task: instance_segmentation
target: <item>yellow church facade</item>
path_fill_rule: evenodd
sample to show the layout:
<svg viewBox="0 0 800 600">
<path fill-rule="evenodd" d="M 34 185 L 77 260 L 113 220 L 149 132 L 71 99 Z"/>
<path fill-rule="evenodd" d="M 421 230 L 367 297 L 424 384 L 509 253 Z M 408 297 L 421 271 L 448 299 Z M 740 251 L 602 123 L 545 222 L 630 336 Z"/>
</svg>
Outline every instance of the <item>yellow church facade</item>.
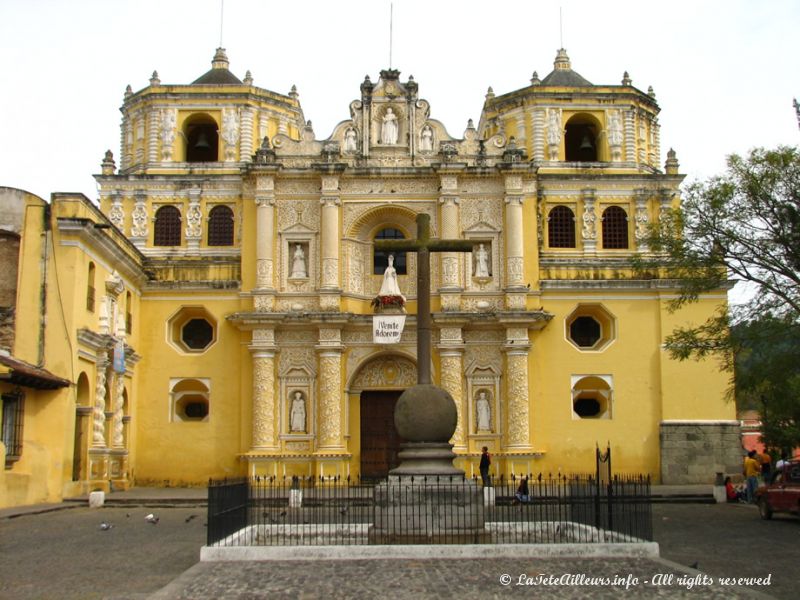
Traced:
<svg viewBox="0 0 800 600">
<path fill-rule="evenodd" d="M 647 255 L 646 229 L 680 201 L 678 162 L 671 151 L 662 169 L 656 96 L 636 89 L 626 74 L 620 85 L 594 85 L 573 70 L 565 51 L 559 50 L 552 73 L 508 94 L 486 94 L 480 121 L 455 138 L 434 118 L 413 77 L 403 81 L 394 69 L 362 81 L 345 118 L 326 139 L 318 139 L 294 89 L 287 95 L 270 92 L 232 74 L 224 50 L 218 49 L 209 71 L 190 84 L 163 84 L 155 72 L 147 88 L 124 93 L 119 157 L 106 153 L 98 179 L 100 207 L 79 194 L 54 194 L 49 203 L 19 190 L 0 188 L 0 203 L 18 217 L 0 225 L 7 254 L 21 266 L 5 279 L 2 369 L 4 470 L 0 475 L 0 506 L 56 499 L 92 490 L 144 485 L 202 485 L 208 478 L 249 474 L 381 478 L 396 465 L 400 440 L 391 420 L 394 402 L 417 379 L 417 258 L 411 251 L 391 256 L 405 304 L 405 327 L 397 343 L 385 344 L 373 335 L 373 315 L 390 257 L 374 248 L 375 240 L 415 238 L 417 214 L 428 214 L 436 238 L 475 240 L 473 253 L 434 253 L 431 260 L 434 381 L 453 395 L 459 419 L 452 441 L 458 466 L 473 475 L 482 446 L 490 447 L 495 474 L 591 471 L 596 445 L 611 445 L 616 472 L 648 473 L 664 483 L 711 483 L 716 472 L 739 472 L 740 444 L 734 405 L 725 400 L 726 379 L 713 362 L 673 362 L 661 346 L 675 326 L 703 320 L 726 301 L 723 289 L 674 314 L 666 310 L 678 287 L 664 272 L 636 276 L 630 260 Z M 19 332 L 37 330 L 45 344 Z"/>
</svg>

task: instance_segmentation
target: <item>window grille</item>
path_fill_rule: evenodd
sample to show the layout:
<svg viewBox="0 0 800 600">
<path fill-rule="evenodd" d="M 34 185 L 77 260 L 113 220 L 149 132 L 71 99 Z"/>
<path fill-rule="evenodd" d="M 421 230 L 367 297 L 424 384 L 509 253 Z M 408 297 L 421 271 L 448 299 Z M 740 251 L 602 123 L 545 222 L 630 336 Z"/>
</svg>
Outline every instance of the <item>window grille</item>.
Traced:
<svg viewBox="0 0 800 600">
<path fill-rule="evenodd" d="M 573 211 L 569 208 L 565 206 L 557 206 L 550 211 L 548 221 L 548 239 L 549 247 L 554 248 L 576 248 L 575 223 L 575 219 Z"/>
<path fill-rule="evenodd" d="M 23 434 L 24 400 L 24 395 L 20 393 L 2 395 L 2 441 L 6 448 L 6 468 L 10 468 L 11 464 L 20 458 L 22 450 Z"/>
<path fill-rule="evenodd" d="M 208 230 L 208 246 L 229 246 L 233 245 L 234 231 L 234 221 L 233 212 L 229 207 L 220 205 L 213 208 L 209 211 Z"/>
<path fill-rule="evenodd" d="M 154 231 L 154 246 L 179 246 L 181 243 L 181 216 L 179 210 L 173 206 L 163 206 L 156 211 Z"/>
<path fill-rule="evenodd" d="M 602 215 L 602 243 L 604 249 L 624 249 L 628 248 L 628 218 L 626 212 L 620 207 L 616 206 L 612 206 L 605 209 Z"/>
</svg>

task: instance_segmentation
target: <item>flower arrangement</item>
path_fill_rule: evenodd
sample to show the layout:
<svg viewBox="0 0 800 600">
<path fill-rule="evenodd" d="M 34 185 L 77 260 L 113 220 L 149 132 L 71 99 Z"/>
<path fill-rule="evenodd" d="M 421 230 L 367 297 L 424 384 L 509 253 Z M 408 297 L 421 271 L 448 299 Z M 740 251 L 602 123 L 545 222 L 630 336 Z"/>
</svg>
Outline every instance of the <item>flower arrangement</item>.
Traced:
<svg viewBox="0 0 800 600">
<path fill-rule="evenodd" d="M 389 308 L 404 308 L 405 300 L 402 296 L 392 295 L 379 295 L 372 299 L 371 305 L 374 309 Z"/>
</svg>

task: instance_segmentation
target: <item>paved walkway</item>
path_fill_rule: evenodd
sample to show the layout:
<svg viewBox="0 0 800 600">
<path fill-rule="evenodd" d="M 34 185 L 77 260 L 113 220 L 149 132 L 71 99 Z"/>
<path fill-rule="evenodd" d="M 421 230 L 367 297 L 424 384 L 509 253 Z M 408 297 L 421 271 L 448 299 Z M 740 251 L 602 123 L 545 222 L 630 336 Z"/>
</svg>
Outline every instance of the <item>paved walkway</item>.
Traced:
<svg viewBox="0 0 800 600">
<path fill-rule="evenodd" d="M 800 532 L 800 519 L 781 517 L 762 522 L 754 506 L 680 503 L 654 505 L 654 535 L 661 548 L 661 559 L 592 557 L 501 557 L 449 559 L 438 557 L 396 559 L 233 562 L 197 562 L 205 537 L 204 489 L 135 489 L 122 493 L 131 505 L 110 503 L 101 509 L 90 509 L 86 501 L 58 504 L 59 509 L 37 514 L 16 512 L 19 518 L 0 519 L 0 600 L 168 600 L 177 599 L 252 600 L 267 598 L 489 598 L 555 596 L 567 598 L 610 597 L 655 598 L 755 598 L 760 591 L 785 600 L 794 599 L 800 578 L 796 573 L 796 550 Z M 750 591 L 739 582 L 719 578 L 769 578 L 770 586 L 754 585 Z M 161 518 L 158 525 L 148 524 L 143 517 L 153 511 Z M 172 497 L 177 505 L 150 508 L 152 502 L 164 503 Z M 113 529 L 102 531 L 100 522 L 112 523 Z M 196 504 L 177 504 L 179 498 Z M 701 573 L 690 567 L 698 562 Z"/>
</svg>

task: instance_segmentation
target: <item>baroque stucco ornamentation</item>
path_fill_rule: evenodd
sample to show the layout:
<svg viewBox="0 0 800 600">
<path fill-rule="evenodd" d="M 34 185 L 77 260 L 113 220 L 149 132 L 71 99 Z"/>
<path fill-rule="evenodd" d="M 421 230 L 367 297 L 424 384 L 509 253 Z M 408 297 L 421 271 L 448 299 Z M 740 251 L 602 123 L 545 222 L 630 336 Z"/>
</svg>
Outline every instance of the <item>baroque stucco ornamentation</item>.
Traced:
<svg viewBox="0 0 800 600">
<path fill-rule="evenodd" d="M 136 199 L 134 208 L 132 214 L 132 218 L 131 237 L 147 238 L 148 234 L 148 217 L 144 198 L 140 197 Z"/>
<path fill-rule="evenodd" d="M 253 356 L 253 447 L 258 448 L 270 447 L 274 445 L 275 420 L 274 393 L 274 356 Z"/>
<path fill-rule="evenodd" d="M 325 446 L 342 446 L 341 425 L 341 400 L 339 391 L 341 379 L 341 357 L 339 352 L 321 354 L 319 359 L 320 369 L 319 387 L 320 417 L 319 425 L 320 445 Z"/>
<path fill-rule="evenodd" d="M 92 445 L 96 447 L 101 447 L 105 446 L 105 403 L 107 376 L 106 370 L 108 365 L 107 357 L 103 356 L 98 358 L 96 365 L 95 398 L 93 409 L 93 432 Z"/>
<path fill-rule="evenodd" d="M 440 361 L 441 367 L 440 384 L 443 389 L 450 393 L 455 403 L 457 410 L 457 425 L 453 436 L 453 440 L 456 445 L 461 445 L 465 444 L 464 425 L 463 392 L 463 387 L 462 383 L 464 380 L 462 368 L 462 357 L 460 353 L 454 354 L 446 353 L 441 356 Z"/>
<path fill-rule="evenodd" d="M 114 373 L 113 411 L 113 438 L 112 445 L 116 448 L 124 448 L 123 424 L 124 398 L 124 379 L 122 373 Z"/>
<path fill-rule="evenodd" d="M 508 352 L 507 357 L 507 369 L 508 421 L 508 442 L 511 447 L 527 447 L 529 443 L 529 408 L 527 394 L 528 384 L 527 361 L 527 353 Z"/>
<path fill-rule="evenodd" d="M 417 373 L 415 364 L 409 358 L 393 355 L 380 356 L 372 360 L 360 369 L 351 387 L 352 390 L 373 389 L 403 389 L 416 384 Z"/>
</svg>

